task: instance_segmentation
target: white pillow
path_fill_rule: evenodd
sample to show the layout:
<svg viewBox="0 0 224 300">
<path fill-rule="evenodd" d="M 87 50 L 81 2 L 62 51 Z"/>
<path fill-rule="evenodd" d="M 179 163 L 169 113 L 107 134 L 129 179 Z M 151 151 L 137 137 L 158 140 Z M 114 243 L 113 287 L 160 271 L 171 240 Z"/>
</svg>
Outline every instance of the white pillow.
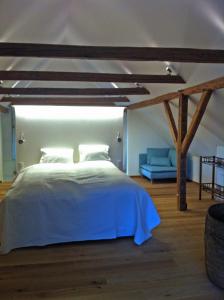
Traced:
<svg viewBox="0 0 224 300">
<path fill-rule="evenodd" d="M 86 160 L 86 156 L 92 153 L 93 154 L 94 152 L 95 156 L 97 153 L 105 153 L 108 157 L 109 147 L 108 145 L 100 144 L 85 144 L 87 145 L 82 144 L 84 145 L 79 145 L 79 159 L 80 161 L 84 161 Z M 91 160 L 93 159 L 89 159 L 87 160 Z"/>
<path fill-rule="evenodd" d="M 90 153 L 85 156 L 85 161 L 91 161 L 106 160 L 110 161 L 111 159 L 109 155 L 105 152 L 93 152 L 95 153 Z"/>
<path fill-rule="evenodd" d="M 40 163 L 73 163 L 73 149 L 69 148 L 43 148 L 41 149 L 42 155 L 40 161 Z"/>
</svg>

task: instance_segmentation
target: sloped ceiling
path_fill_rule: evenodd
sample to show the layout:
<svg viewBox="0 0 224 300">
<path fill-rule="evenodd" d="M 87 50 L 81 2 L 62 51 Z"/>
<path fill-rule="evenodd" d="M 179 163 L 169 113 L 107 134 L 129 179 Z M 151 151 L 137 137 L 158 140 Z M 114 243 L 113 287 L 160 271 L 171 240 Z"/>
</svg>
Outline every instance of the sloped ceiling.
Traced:
<svg viewBox="0 0 224 300">
<path fill-rule="evenodd" d="M 155 0 L 62 0 L 0 0 L 0 42 L 16 42 L 49 43 L 82 45 L 123 46 L 184 47 L 224 49 L 224 0 L 218 0 Z M 166 62 L 146 62 L 92 61 L 22 58 L 0 58 L 0 70 L 51 70 L 70 71 L 117 72 L 159 74 L 166 74 L 165 70 Z M 224 66 L 211 64 L 207 65 L 197 64 L 171 64 L 175 70 L 187 81 L 186 86 L 190 86 L 219 76 L 223 76 Z M 204 128 L 216 136 L 219 140 L 224 141 L 223 125 L 224 97 L 224 90 L 215 92 L 202 123 Z M 158 95 L 183 88 L 185 85 L 144 84 L 150 90 L 152 98 Z M 4 82 L 4 86 L 15 86 L 19 87 L 28 86 L 33 87 L 47 85 L 40 82 Z M 138 110 L 149 118 L 155 118 L 155 112 L 161 109 L 160 105 L 155 109 Z M 106 87 L 112 84 L 98 83 L 76 83 L 71 85 L 83 87 L 87 86 Z M 144 96 L 133 96 L 129 98 L 133 103 L 149 98 Z M 190 115 L 192 113 L 197 99 L 191 99 Z M 70 86 L 72 83 L 60 83 L 60 86 Z M 132 84 L 116 84 L 121 87 L 134 85 Z M 58 83 L 51 83 L 46 86 L 58 86 Z"/>
</svg>

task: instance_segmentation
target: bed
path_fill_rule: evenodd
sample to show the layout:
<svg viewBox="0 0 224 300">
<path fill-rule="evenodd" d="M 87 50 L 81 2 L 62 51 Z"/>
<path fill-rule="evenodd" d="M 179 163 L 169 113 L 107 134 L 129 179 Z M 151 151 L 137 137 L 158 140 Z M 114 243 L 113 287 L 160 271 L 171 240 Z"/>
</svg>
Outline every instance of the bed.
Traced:
<svg viewBox="0 0 224 300">
<path fill-rule="evenodd" d="M 152 200 L 146 191 L 135 182 L 117 168 L 109 161 L 86 161 L 78 163 L 52 163 L 36 164 L 26 168 L 20 172 L 6 196 L 0 203 L 0 253 L 6 253 L 15 248 L 34 246 L 41 246 L 58 243 L 92 240 L 113 239 L 118 237 L 133 236 L 135 244 L 140 245 L 152 236 L 152 230 L 160 223 L 160 219 Z"/>
</svg>

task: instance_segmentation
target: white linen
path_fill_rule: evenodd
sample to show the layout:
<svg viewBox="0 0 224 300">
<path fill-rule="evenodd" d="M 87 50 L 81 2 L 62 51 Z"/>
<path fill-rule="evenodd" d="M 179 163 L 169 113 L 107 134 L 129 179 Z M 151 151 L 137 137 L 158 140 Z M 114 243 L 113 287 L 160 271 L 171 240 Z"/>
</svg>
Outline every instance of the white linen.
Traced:
<svg viewBox="0 0 224 300">
<path fill-rule="evenodd" d="M 1 231 L 1 252 L 6 253 L 14 248 L 30 246 L 41 246 L 56 243 L 87 240 L 110 239 L 122 236 L 134 236 L 135 243 L 139 245 L 151 236 L 152 229 L 160 223 L 160 218 L 151 199 L 145 190 L 118 169 L 110 161 L 89 161 L 76 164 L 38 164 L 23 169 L 4 199 L 0 202 L 0 214 L 2 218 Z"/>
</svg>

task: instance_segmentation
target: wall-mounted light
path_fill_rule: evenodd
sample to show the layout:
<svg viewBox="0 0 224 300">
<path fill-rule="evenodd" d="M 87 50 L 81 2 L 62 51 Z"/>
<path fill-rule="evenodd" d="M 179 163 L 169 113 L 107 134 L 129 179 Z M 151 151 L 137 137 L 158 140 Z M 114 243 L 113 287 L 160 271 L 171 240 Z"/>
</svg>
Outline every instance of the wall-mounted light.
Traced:
<svg viewBox="0 0 224 300">
<path fill-rule="evenodd" d="M 117 142 L 121 142 L 122 140 L 120 132 L 118 132 L 117 135 L 116 140 L 117 138 Z"/>
<path fill-rule="evenodd" d="M 25 136 L 23 132 L 21 132 L 20 137 L 18 140 L 19 145 L 20 144 L 23 144 L 26 140 L 25 141 Z"/>
</svg>

